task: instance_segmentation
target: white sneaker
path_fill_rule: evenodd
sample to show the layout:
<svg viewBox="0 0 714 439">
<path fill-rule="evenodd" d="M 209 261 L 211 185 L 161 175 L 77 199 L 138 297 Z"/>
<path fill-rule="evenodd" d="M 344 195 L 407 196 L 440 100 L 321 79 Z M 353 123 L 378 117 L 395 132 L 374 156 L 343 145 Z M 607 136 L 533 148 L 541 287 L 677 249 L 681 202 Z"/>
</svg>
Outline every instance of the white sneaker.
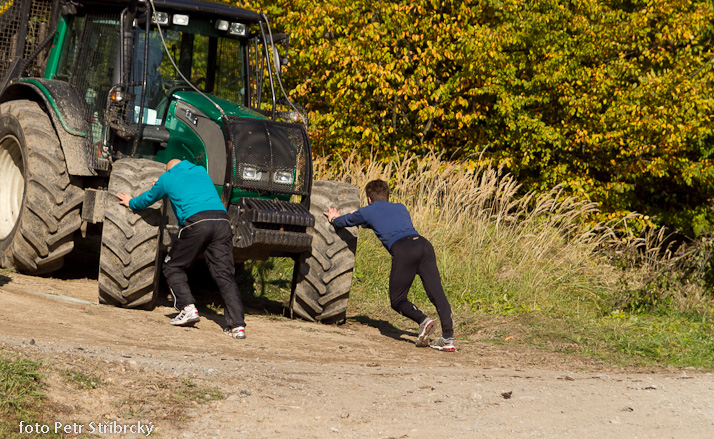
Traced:
<svg viewBox="0 0 714 439">
<path fill-rule="evenodd" d="M 177 316 L 170 320 L 169 324 L 176 326 L 183 326 L 192 325 L 199 321 L 200 319 L 198 312 L 194 304 L 192 304 L 183 308 Z"/>
<path fill-rule="evenodd" d="M 435 328 L 434 324 L 434 320 L 427 317 L 420 325 L 419 329 L 419 333 L 416 344 L 417 347 L 424 347 L 429 346 L 430 341 L 429 337 Z"/>
<path fill-rule="evenodd" d="M 234 338 L 239 339 L 245 339 L 246 337 L 245 333 L 245 329 L 242 325 L 237 327 L 231 328 L 226 328 L 224 329 L 224 333 Z"/>
<path fill-rule="evenodd" d="M 454 344 L 454 337 L 448 338 L 438 337 L 440 338 L 430 341 L 430 347 L 444 352 L 456 352 L 456 348 Z"/>
</svg>

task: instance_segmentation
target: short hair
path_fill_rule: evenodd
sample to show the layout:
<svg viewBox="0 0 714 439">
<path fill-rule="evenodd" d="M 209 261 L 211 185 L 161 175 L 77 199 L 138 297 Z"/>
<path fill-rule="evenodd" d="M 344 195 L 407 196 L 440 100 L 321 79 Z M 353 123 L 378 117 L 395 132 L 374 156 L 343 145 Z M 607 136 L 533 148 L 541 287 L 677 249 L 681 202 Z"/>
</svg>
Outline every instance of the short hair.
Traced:
<svg viewBox="0 0 714 439">
<path fill-rule="evenodd" d="M 389 185 L 385 181 L 377 179 L 378 180 L 373 180 L 367 183 L 365 190 L 367 197 L 374 201 L 389 201 Z"/>
</svg>

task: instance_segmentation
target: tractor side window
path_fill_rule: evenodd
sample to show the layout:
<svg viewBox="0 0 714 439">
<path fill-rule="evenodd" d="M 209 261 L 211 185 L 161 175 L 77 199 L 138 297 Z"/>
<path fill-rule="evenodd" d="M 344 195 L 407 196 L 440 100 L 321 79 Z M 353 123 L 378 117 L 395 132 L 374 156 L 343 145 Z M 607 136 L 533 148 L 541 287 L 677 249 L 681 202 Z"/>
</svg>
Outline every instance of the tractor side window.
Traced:
<svg viewBox="0 0 714 439">
<path fill-rule="evenodd" d="M 245 104 L 245 77 L 246 71 L 244 63 L 245 58 L 244 51 L 244 46 L 237 40 L 225 38 L 218 39 L 215 73 L 215 89 L 214 94 L 219 97 L 241 104 Z"/>
<path fill-rule="evenodd" d="M 76 17 L 70 21 L 68 27 L 67 34 L 64 40 L 57 71 L 55 78 L 61 80 L 68 81 L 74 72 L 80 45 L 79 43 L 85 23 L 85 17 Z"/>
<path fill-rule="evenodd" d="M 70 82 L 75 89 L 79 91 L 85 102 L 85 118 L 90 124 L 88 135 L 89 141 L 94 149 L 95 166 L 100 166 L 99 162 L 105 160 L 106 149 L 104 145 L 105 141 L 105 104 L 109 91 L 114 83 L 114 78 L 120 35 L 118 15 L 114 14 L 89 14 L 85 17 L 74 19 L 69 29 L 71 37 L 66 39 L 67 49 L 60 60 L 57 77 Z"/>
<path fill-rule="evenodd" d="M 137 84 L 134 88 L 134 92 L 138 101 L 141 97 L 142 90 L 139 85 L 143 80 L 144 63 L 146 62 L 147 68 L 146 86 L 144 90 L 144 106 L 147 108 L 155 109 L 161 101 L 165 93 L 161 72 L 161 67 L 163 63 L 163 53 L 161 43 L 158 34 L 154 32 L 149 34 L 149 39 L 148 52 L 145 54 L 146 44 L 146 36 L 145 32 L 140 30 L 135 32 L 135 40 L 133 61 L 132 80 L 132 84 Z"/>
<path fill-rule="evenodd" d="M 106 17 L 96 16 L 87 16 L 77 58 L 76 66 L 69 75 L 70 82 L 80 90 L 87 90 L 87 104 L 91 106 L 93 100 L 97 99 L 99 105 L 103 107 L 107 94 L 113 83 L 113 77 L 119 43 L 119 21 L 116 16 Z"/>
</svg>

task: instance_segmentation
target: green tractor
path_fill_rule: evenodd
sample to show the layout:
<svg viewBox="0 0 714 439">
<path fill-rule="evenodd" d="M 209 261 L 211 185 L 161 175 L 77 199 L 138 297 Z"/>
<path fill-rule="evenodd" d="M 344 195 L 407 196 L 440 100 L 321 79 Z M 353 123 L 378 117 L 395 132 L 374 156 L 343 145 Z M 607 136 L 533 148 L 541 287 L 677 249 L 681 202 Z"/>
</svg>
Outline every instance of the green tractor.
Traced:
<svg viewBox="0 0 714 439">
<path fill-rule="evenodd" d="M 279 72 L 287 65 L 288 36 L 272 33 L 267 16 L 227 4 L 192 0 L 0 0 L 0 229 L 0 266 L 31 274 L 48 274 L 61 267 L 77 236 L 102 233 L 98 280 L 100 302 L 121 307 L 151 309 L 157 300 L 162 258 L 179 226 L 164 202 L 135 213 L 119 205 L 114 195 L 120 191 L 136 195 L 149 188 L 171 158 L 183 159 L 206 168 L 231 217 L 234 233 L 234 262 L 290 256 L 294 261 L 290 308 L 292 314 L 312 321 L 339 322 L 345 318 L 355 259 L 357 230 L 334 230 L 321 213 L 332 205 L 344 213 L 359 207 L 359 191 L 355 186 L 333 181 L 313 181 L 311 150 L 305 112 L 287 99 Z"/>
</svg>

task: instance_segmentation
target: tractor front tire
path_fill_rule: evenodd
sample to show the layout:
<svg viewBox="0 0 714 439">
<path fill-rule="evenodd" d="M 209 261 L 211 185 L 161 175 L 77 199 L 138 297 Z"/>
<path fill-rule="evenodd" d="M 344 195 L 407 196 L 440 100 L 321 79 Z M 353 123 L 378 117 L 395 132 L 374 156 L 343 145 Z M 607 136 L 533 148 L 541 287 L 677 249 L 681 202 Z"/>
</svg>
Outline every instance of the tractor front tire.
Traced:
<svg viewBox="0 0 714 439">
<path fill-rule="evenodd" d="M 333 206 L 343 215 L 359 208 L 359 188 L 349 184 L 335 181 L 314 181 L 310 198 L 310 212 L 315 218 L 315 226 L 306 231 L 313 236 L 311 251 L 303 253 L 295 265 L 293 276 L 293 290 L 290 302 L 290 314 L 312 321 L 319 321 L 323 323 L 342 323 L 346 318 L 346 312 L 354 268 L 357 243 L 357 227 L 335 229 L 328 221 L 323 213 Z"/>
<path fill-rule="evenodd" d="M 83 200 L 83 190 L 68 173 L 64 155 L 58 137 L 48 116 L 37 103 L 27 100 L 17 100 L 0 104 L 0 266 L 15 269 L 19 272 L 38 275 L 51 273 L 62 266 L 65 257 L 74 247 L 73 234 L 81 225 L 80 206 Z"/>
<path fill-rule="evenodd" d="M 116 200 L 105 206 L 105 216 L 103 226 L 100 255 L 100 263 L 98 279 L 100 303 L 127 308 L 152 309 L 155 304 L 160 276 L 159 270 L 160 240 L 163 201 L 159 201 L 146 209 L 134 211 L 122 205 Z M 154 179 L 158 178 L 165 170 L 165 165 L 151 160 L 127 158 L 114 162 L 109 182 L 109 193 L 114 194 L 121 192 L 136 196 L 151 188 Z"/>
</svg>

